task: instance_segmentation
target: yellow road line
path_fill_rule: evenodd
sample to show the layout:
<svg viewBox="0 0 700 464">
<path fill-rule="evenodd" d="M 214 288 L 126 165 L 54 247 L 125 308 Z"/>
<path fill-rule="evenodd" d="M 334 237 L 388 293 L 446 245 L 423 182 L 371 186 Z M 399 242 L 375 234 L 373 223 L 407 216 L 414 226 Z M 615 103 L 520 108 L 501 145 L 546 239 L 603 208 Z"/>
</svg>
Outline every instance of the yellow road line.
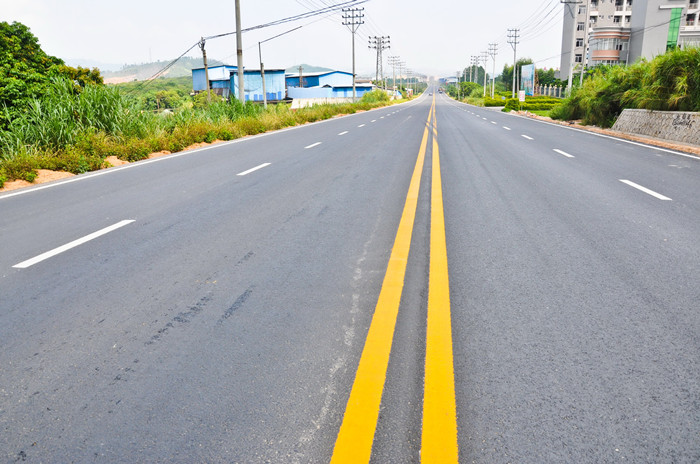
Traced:
<svg viewBox="0 0 700 464">
<path fill-rule="evenodd" d="M 370 459 L 393 338 L 403 287 L 418 199 L 421 179 L 429 133 L 426 125 L 418 156 L 410 183 L 405 204 L 383 283 L 357 371 L 340 430 L 335 445 L 331 463 L 368 463 Z M 428 124 L 433 114 L 434 100 L 428 118 Z"/>
<path fill-rule="evenodd" d="M 429 284 L 426 348 L 421 457 L 421 463 L 459 463 L 458 447 L 452 340 L 448 266 L 446 246 L 444 214 L 436 118 L 433 114 L 432 177 Z"/>
</svg>

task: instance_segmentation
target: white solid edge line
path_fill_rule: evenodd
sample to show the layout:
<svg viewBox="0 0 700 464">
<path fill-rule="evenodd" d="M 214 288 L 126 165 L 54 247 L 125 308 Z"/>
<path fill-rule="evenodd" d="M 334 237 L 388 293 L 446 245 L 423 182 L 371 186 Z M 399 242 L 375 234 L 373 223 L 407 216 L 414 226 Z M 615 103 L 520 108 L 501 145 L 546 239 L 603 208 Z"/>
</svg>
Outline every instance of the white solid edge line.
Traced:
<svg viewBox="0 0 700 464">
<path fill-rule="evenodd" d="M 31 193 L 93 178 L 118 172 L 123 170 L 130 169 L 158 162 L 165 162 L 179 157 L 193 154 L 198 152 L 240 143 L 246 143 L 260 138 L 273 136 L 282 133 L 295 130 L 304 129 L 316 125 L 331 123 L 338 120 L 335 118 L 331 118 L 302 125 L 294 126 L 264 133 L 236 139 L 196 149 L 182 151 L 166 156 L 134 162 L 126 165 L 104 169 L 89 173 L 82 174 L 68 179 L 25 188 L 9 193 L 4 193 L 0 192 L 0 200 Z M 407 105 L 412 106 L 418 103 L 420 99 L 399 103 L 395 106 Z M 356 116 L 363 116 L 364 112 L 342 116 L 348 118 Z M 374 111 L 382 109 L 378 108 Z"/>
<path fill-rule="evenodd" d="M 251 173 L 268 166 L 272 164 L 270 163 L 264 163 L 255 167 L 245 171 L 237 174 L 237 176 L 244 176 Z"/>
<path fill-rule="evenodd" d="M 316 142 L 316 143 L 306 146 L 305 149 L 308 149 L 313 148 L 319 145 L 321 145 L 322 142 Z"/>
<path fill-rule="evenodd" d="M 523 118 L 530 121 L 549 125 L 590 135 L 614 140 L 637 146 L 660 151 L 700 161 L 700 156 L 680 152 L 644 143 L 636 142 L 619 137 L 617 137 L 585 130 L 574 127 L 570 127 L 546 121 L 530 118 L 515 114 L 505 113 L 508 115 L 514 117 Z"/>
<path fill-rule="evenodd" d="M 553 149 L 553 151 L 562 155 L 569 158 L 574 158 L 574 156 L 563 151 L 559 149 Z"/>
<path fill-rule="evenodd" d="M 64 245 L 49 251 L 13 266 L 13 268 L 24 269 L 78 246 L 106 234 L 111 232 L 131 223 L 135 222 L 135 220 L 124 220 L 115 224 Z"/>
<path fill-rule="evenodd" d="M 650 195 L 658 199 L 666 201 L 672 201 L 672 199 L 656 192 L 640 185 L 628 180 L 620 179 L 620 181 L 632 187 Z"/>
<path fill-rule="evenodd" d="M 534 140 L 533 138 L 528 136 L 524 134 L 521 135 L 521 136 L 526 139 L 529 140 Z"/>
</svg>

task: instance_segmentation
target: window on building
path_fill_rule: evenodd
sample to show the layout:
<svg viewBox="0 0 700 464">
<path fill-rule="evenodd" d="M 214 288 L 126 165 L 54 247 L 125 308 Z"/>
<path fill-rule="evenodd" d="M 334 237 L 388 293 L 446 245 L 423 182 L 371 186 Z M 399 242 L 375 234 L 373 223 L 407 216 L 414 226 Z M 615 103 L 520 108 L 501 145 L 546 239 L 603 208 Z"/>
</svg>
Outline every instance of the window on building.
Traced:
<svg viewBox="0 0 700 464">
<path fill-rule="evenodd" d="M 582 54 L 576 54 L 575 57 L 575 62 L 577 63 L 581 63 L 582 61 Z"/>
<path fill-rule="evenodd" d="M 597 8 L 598 6 L 598 1 L 596 0 L 591 0 L 591 7 L 593 8 Z"/>
<path fill-rule="evenodd" d="M 633 2 L 633 0 L 627 0 L 627 4 L 630 8 L 632 6 Z"/>
<path fill-rule="evenodd" d="M 686 26 L 693 26 L 695 22 L 695 14 L 688 14 L 686 18 Z"/>
<path fill-rule="evenodd" d="M 621 21 L 622 17 L 620 16 L 615 16 L 613 19 L 613 23 L 621 23 Z"/>
<path fill-rule="evenodd" d="M 625 23 L 630 23 L 631 21 L 631 16 L 625 16 Z"/>
<path fill-rule="evenodd" d="M 578 9 L 578 13 L 579 15 L 584 14 L 585 14 L 585 6 L 579 6 Z"/>
<path fill-rule="evenodd" d="M 585 29 L 584 24 L 583 22 L 579 22 L 578 24 L 577 22 L 577 31 L 583 31 Z"/>
<path fill-rule="evenodd" d="M 590 24 L 593 26 L 597 24 L 597 16 L 591 16 L 589 22 L 590 20 Z"/>
<path fill-rule="evenodd" d="M 576 39 L 576 45 L 574 46 L 578 47 L 582 47 L 583 45 L 583 39 Z"/>
</svg>

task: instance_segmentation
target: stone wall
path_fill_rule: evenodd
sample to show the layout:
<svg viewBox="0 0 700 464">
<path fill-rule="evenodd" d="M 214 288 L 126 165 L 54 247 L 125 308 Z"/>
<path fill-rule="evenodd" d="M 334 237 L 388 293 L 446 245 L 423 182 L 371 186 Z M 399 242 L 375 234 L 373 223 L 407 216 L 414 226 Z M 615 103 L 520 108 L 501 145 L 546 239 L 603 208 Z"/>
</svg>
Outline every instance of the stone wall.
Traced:
<svg viewBox="0 0 700 464">
<path fill-rule="evenodd" d="M 612 129 L 622 132 L 652 137 L 696 145 L 700 145 L 700 113 L 692 112 L 669 112 L 629 109 L 625 109 L 614 125 Z"/>
</svg>

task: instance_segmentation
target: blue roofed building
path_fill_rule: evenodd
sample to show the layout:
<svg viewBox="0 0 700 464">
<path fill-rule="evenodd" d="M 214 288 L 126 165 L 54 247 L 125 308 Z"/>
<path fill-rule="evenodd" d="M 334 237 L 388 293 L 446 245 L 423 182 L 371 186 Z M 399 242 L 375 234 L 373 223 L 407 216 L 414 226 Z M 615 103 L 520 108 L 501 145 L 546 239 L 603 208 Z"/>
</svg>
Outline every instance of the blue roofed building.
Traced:
<svg viewBox="0 0 700 464">
<path fill-rule="evenodd" d="M 287 74 L 286 79 L 288 97 L 294 99 L 345 99 L 352 98 L 353 94 L 353 78 L 352 73 L 340 71 L 326 71 L 326 72 L 302 74 L 301 77 L 297 74 Z M 366 93 L 374 89 L 372 84 L 362 84 L 356 83 L 355 87 L 356 91 L 356 97 L 360 98 Z"/>
<path fill-rule="evenodd" d="M 265 91 L 267 95 L 267 102 L 283 101 L 286 97 L 285 69 L 265 69 Z M 244 89 L 245 101 L 263 102 L 264 100 L 261 70 L 244 70 Z M 236 71 L 232 71 L 229 78 L 229 86 L 231 94 L 238 97 L 238 79 Z"/>
</svg>

